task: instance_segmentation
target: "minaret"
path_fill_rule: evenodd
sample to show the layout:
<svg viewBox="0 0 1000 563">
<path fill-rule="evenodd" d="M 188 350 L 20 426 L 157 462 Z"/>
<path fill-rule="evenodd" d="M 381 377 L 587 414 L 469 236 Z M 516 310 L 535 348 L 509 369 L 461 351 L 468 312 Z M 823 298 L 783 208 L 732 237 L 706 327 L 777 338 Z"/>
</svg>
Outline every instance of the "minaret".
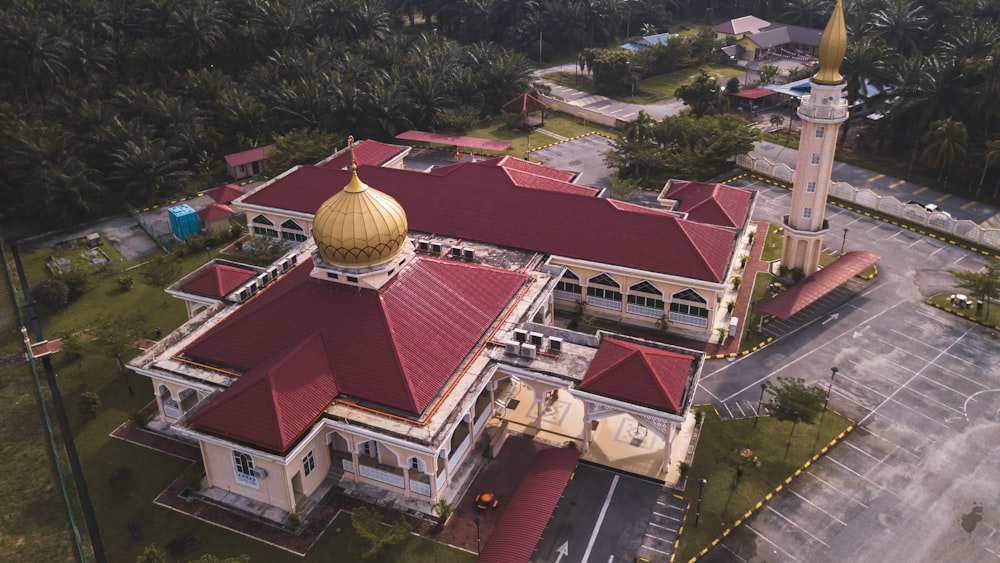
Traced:
<svg viewBox="0 0 1000 563">
<path fill-rule="evenodd" d="M 802 121 L 801 135 L 789 214 L 783 217 L 784 239 L 781 264 L 789 270 L 799 268 L 808 276 L 817 271 L 824 237 L 829 228 L 825 218 L 825 210 L 840 123 L 848 118 L 847 100 L 842 96 L 845 82 L 839 71 L 848 45 L 841 0 L 838 0 L 823 33 L 819 47 L 819 71 L 812 77 L 810 94 L 804 97 L 798 109 L 798 115 Z"/>
</svg>

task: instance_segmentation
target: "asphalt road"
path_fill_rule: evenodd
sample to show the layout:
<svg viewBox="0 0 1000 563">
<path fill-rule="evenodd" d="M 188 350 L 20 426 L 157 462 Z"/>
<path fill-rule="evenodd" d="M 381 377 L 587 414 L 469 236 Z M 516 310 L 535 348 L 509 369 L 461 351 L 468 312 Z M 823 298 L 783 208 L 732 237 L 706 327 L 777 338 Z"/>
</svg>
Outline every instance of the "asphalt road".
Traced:
<svg viewBox="0 0 1000 563">
<path fill-rule="evenodd" d="M 581 463 L 563 494 L 536 548 L 531 560 L 536 563 L 581 563 L 632 562 L 639 552 L 651 560 L 664 560 L 668 558 L 684 509 L 684 503 L 671 496 L 662 494 L 660 485 L 590 465 Z"/>
<path fill-rule="evenodd" d="M 735 360 L 708 361 L 697 400 L 714 404 L 722 411 L 752 408 L 760 396 L 759 383 L 781 376 L 795 376 L 827 388 L 832 367 L 840 368 L 831 391 L 830 407 L 859 422 L 857 430 L 709 554 L 710 561 L 983 561 L 1000 559 L 1000 514 L 993 501 L 1000 493 L 996 472 L 1000 449 L 1000 347 L 990 331 L 923 304 L 925 298 L 939 291 L 952 291 L 951 269 L 977 269 L 985 262 L 984 256 L 828 205 L 831 230 L 825 242 L 827 251 L 839 252 L 844 227 L 848 229 L 847 250 L 862 249 L 880 253 L 879 276 L 851 300 L 804 325 L 758 352 Z M 754 218 L 775 221 L 787 208 L 789 193 L 781 188 L 748 182 L 743 185 L 762 191 Z"/>
</svg>

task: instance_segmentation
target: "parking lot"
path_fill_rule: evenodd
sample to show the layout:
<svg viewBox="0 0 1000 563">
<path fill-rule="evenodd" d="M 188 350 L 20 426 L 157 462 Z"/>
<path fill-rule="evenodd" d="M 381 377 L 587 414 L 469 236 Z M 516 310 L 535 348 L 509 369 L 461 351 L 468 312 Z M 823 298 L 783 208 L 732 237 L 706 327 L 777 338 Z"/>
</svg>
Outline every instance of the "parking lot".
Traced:
<svg viewBox="0 0 1000 563">
<path fill-rule="evenodd" d="M 731 361 L 715 360 L 707 363 L 699 397 L 734 416 L 752 415 L 760 396 L 760 383 L 780 376 L 799 377 L 827 389 L 832 367 L 837 367 L 829 406 L 859 423 L 857 429 L 712 551 L 706 561 L 995 561 L 1000 559 L 1000 515 L 993 502 L 1000 492 L 995 470 L 1000 460 L 1000 344 L 992 331 L 926 305 L 923 299 L 935 293 L 953 291 L 954 281 L 948 269 L 978 269 L 984 262 L 982 255 L 829 205 L 826 214 L 831 224 L 825 251 L 838 253 L 844 228 L 848 229 L 847 250 L 871 250 L 883 256 L 879 276 L 852 299 L 834 307 L 755 354 Z M 787 208 L 787 191 L 758 185 L 762 194 L 754 218 L 770 220 Z"/>
<path fill-rule="evenodd" d="M 668 561 L 684 512 L 686 503 L 672 495 L 661 493 L 661 484 L 648 480 L 640 479 L 581 462 L 562 496 L 536 548 L 531 560 L 538 563 L 597 563 L 632 562 L 638 555 L 655 562 Z"/>
</svg>

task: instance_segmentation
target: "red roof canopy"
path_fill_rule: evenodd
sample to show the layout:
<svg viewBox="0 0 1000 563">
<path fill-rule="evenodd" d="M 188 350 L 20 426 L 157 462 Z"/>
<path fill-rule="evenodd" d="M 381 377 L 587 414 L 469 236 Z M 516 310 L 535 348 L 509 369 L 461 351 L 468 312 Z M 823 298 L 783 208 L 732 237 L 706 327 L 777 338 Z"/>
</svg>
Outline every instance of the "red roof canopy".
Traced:
<svg viewBox="0 0 1000 563">
<path fill-rule="evenodd" d="M 757 99 L 776 94 L 774 90 L 764 88 L 756 87 L 750 89 L 742 90 L 730 94 L 730 96 L 741 98 L 753 99 Z"/>
<path fill-rule="evenodd" d="M 520 484 L 478 557 L 477 563 L 528 563 L 545 527 L 575 470 L 581 452 L 565 448 L 549 448 L 538 452 Z"/>
<path fill-rule="evenodd" d="M 181 352 L 181 358 L 247 375 L 317 332 L 322 335 L 324 356 L 314 355 L 310 373 L 331 373 L 340 393 L 355 400 L 368 401 L 417 415 L 424 411 L 527 279 L 525 274 L 448 260 L 416 257 L 378 291 L 309 277 L 313 263 L 303 263 L 271 285 L 189 345 Z M 238 433 L 246 417 L 233 407 L 226 432 Z"/>
<path fill-rule="evenodd" d="M 226 163 L 231 167 L 248 164 L 254 162 L 265 160 L 267 152 L 275 147 L 275 145 L 269 145 L 267 146 L 254 148 L 249 150 L 231 154 L 225 156 Z"/>
<path fill-rule="evenodd" d="M 220 204 L 215 204 L 198 211 L 197 216 L 206 224 L 216 220 L 227 218 L 235 214 L 232 208 L 226 205 Z"/>
<path fill-rule="evenodd" d="M 227 184 L 210 190 L 205 193 L 217 203 L 222 204 L 227 204 L 246 193 L 245 189 L 235 184 Z"/>
<path fill-rule="evenodd" d="M 188 293 L 216 298 L 222 298 L 253 277 L 258 273 L 254 270 L 220 263 L 212 263 L 200 273 L 176 288 Z"/>
<path fill-rule="evenodd" d="M 639 344 L 606 337 L 602 341 L 580 385 L 580 389 L 677 414 L 681 412 L 684 392 L 695 358 L 690 355 L 675 353 Z"/>
<path fill-rule="evenodd" d="M 876 263 L 881 257 L 873 253 L 860 251 L 855 251 L 845 254 L 831 264 L 821 269 L 812 275 L 795 284 L 766 303 L 759 308 L 760 312 L 774 315 L 782 320 L 788 319 L 848 280 Z"/>
<path fill-rule="evenodd" d="M 440 144 L 469 148 L 496 151 L 504 151 L 509 149 L 513 143 L 479 138 L 449 135 L 411 130 L 397 135 L 395 138 L 405 140 L 426 142 Z"/>
<path fill-rule="evenodd" d="M 380 166 L 410 148 L 408 147 L 383 143 L 371 140 L 364 140 L 354 144 L 354 153 L 356 162 L 360 165 Z M 350 167 L 351 161 L 351 151 L 343 150 L 334 156 L 317 165 L 324 168 L 339 169 L 346 169 Z"/>
<path fill-rule="evenodd" d="M 750 191 L 736 188 L 722 184 L 671 180 L 671 186 L 665 196 L 679 202 L 673 210 L 686 213 L 689 219 L 699 222 L 734 228 L 740 228 L 744 224 L 751 200 L 753 195 Z"/>
<path fill-rule="evenodd" d="M 544 183 L 534 174 L 530 185 L 517 185 L 523 179 L 510 170 L 487 163 L 464 162 L 427 173 L 378 167 L 360 167 L 359 175 L 363 181 L 395 198 L 406 211 L 411 230 L 445 235 L 660 273 L 716 282 L 723 280 L 735 240 L 734 230 L 683 219 L 664 211 L 578 193 L 584 187 L 550 180 Z M 313 214 L 322 203 L 349 182 L 349 172 L 303 167 L 245 198 L 244 203 Z"/>
<path fill-rule="evenodd" d="M 550 106 L 527 93 L 523 93 L 512 100 L 504 104 L 501 108 L 505 111 L 513 113 L 526 113 L 548 109 Z"/>
</svg>

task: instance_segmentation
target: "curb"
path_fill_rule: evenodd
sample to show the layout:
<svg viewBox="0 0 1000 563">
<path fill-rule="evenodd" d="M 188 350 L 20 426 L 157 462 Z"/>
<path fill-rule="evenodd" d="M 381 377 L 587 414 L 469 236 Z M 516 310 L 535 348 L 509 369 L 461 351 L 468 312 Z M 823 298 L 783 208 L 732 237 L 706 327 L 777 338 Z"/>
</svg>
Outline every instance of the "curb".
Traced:
<svg viewBox="0 0 1000 563">
<path fill-rule="evenodd" d="M 937 304 L 932 302 L 931 299 L 926 299 L 925 303 L 938 309 L 948 313 L 972 322 L 978 325 L 1000 331 L 1000 325 L 993 325 L 979 320 L 974 317 L 958 311 L 946 306 Z"/>
</svg>

